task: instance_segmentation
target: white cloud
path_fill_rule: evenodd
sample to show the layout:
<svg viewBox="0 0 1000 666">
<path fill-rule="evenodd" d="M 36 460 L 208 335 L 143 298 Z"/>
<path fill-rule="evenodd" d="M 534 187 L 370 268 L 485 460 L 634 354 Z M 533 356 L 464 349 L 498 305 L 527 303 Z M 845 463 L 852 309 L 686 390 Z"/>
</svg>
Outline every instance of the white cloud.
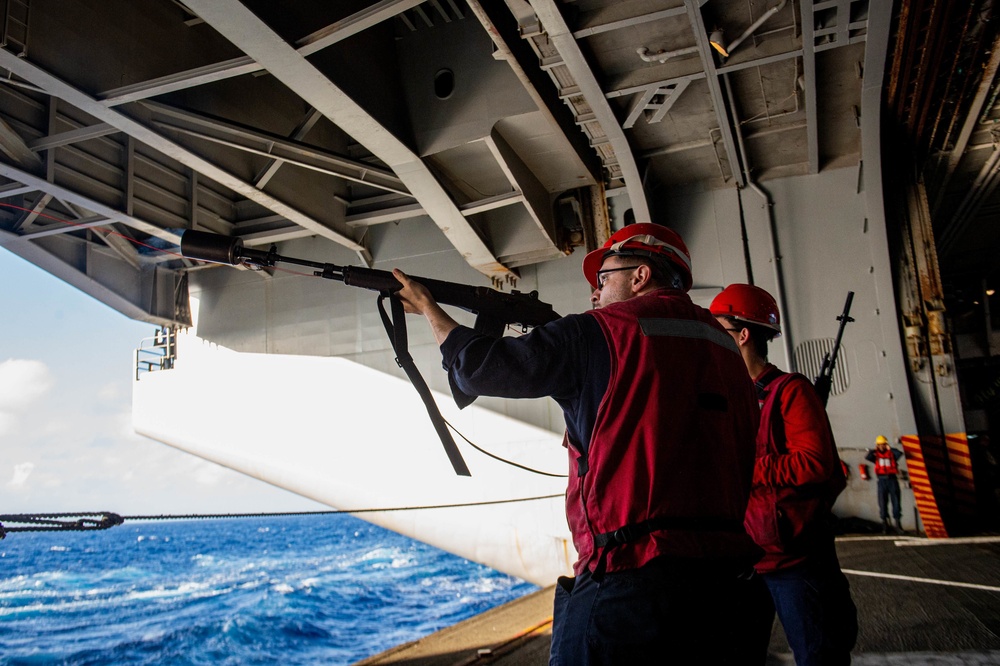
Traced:
<svg viewBox="0 0 1000 666">
<path fill-rule="evenodd" d="M 25 408 L 43 397 L 52 387 L 54 382 L 51 372 L 46 364 L 36 360 L 9 359 L 0 364 L 0 411 L 8 413 L 16 412 Z"/>
<path fill-rule="evenodd" d="M 96 395 L 102 403 L 112 405 L 128 403 L 131 395 L 122 389 L 128 387 L 127 383 L 124 385 L 119 382 L 109 382 L 98 388 Z"/>
<path fill-rule="evenodd" d="M 207 461 L 200 461 L 195 470 L 194 479 L 199 485 L 212 487 L 219 485 L 223 478 L 228 476 L 227 472 L 231 472 L 222 466 L 216 465 Z"/>
<path fill-rule="evenodd" d="M 45 363 L 37 360 L 9 359 L 0 364 L 0 437 L 14 433 L 26 410 L 40 402 L 52 388 L 55 382 L 52 374 Z"/>
<path fill-rule="evenodd" d="M 0 411 L 0 437 L 1 437 L 13 430 L 16 423 L 16 418 L 11 414 Z"/>
<path fill-rule="evenodd" d="M 9 485 L 17 487 L 24 486 L 28 478 L 31 474 L 35 467 L 34 463 L 28 462 L 24 462 L 14 466 L 14 471 L 12 479 L 9 481 Z"/>
</svg>

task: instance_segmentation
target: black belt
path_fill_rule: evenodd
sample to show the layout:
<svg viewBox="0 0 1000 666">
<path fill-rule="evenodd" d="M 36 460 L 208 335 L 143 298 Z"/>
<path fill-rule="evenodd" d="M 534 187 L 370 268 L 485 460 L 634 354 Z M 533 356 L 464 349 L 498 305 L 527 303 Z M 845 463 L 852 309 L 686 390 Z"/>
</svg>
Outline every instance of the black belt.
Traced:
<svg viewBox="0 0 1000 666">
<path fill-rule="evenodd" d="M 594 546 L 601 549 L 597 565 L 592 577 L 599 582 L 606 570 L 606 560 L 608 552 L 616 547 L 636 540 L 655 531 L 666 530 L 701 531 L 705 532 L 718 531 L 744 533 L 744 528 L 742 519 L 714 517 L 697 517 L 663 516 L 624 526 L 615 530 L 595 535 Z"/>
</svg>

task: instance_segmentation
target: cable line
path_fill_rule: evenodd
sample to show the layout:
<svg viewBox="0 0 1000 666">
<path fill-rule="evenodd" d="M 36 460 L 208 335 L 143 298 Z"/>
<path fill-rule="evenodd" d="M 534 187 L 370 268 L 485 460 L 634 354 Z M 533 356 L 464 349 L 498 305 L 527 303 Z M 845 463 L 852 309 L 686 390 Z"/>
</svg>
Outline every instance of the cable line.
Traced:
<svg viewBox="0 0 1000 666">
<path fill-rule="evenodd" d="M 250 518 L 292 516 L 350 514 L 459 508 L 505 504 L 559 498 L 565 495 L 559 494 L 521 498 L 449 504 L 353 509 L 294 512 L 199 514 L 121 515 L 111 512 L 53 513 L 45 514 L 12 514 L 0 515 L 0 539 L 5 538 L 8 533 L 38 531 L 85 531 L 104 530 L 122 524 L 127 520 L 180 520 Z M 23 526 L 8 527 L 8 523 L 16 523 Z"/>
<path fill-rule="evenodd" d="M 453 425 L 445 419 L 444 423 L 449 427 L 474 449 L 487 456 L 505 464 L 539 475 L 560 478 L 568 478 L 568 474 L 559 474 L 542 471 L 520 464 L 491 453 L 475 444 Z"/>
</svg>

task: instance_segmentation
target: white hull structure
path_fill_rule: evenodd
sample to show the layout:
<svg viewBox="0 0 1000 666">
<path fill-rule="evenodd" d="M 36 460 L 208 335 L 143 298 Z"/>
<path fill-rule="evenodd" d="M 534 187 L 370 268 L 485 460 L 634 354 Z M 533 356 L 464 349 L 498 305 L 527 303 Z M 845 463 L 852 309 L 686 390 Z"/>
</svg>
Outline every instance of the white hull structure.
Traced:
<svg viewBox="0 0 1000 666">
<path fill-rule="evenodd" d="M 138 433 L 344 511 L 363 510 L 362 519 L 540 585 L 550 585 L 557 576 L 568 574 L 576 557 L 564 515 L 566 452 L 558 435 L 473 405 L 460 412 L 448 396 L 434 395 L 445 418 L 480 448 L 530 468 L 560 476 L 543 476 L 494 460 L 455 437 L 473 476 L 456 476 L 414 389 L 405 381 L 346 359 L 233 352 L 186 333 L 178 336 L 177 362 L 172 370 L 142 374 L 133 391 L 133 425 Z"/>
</svg>

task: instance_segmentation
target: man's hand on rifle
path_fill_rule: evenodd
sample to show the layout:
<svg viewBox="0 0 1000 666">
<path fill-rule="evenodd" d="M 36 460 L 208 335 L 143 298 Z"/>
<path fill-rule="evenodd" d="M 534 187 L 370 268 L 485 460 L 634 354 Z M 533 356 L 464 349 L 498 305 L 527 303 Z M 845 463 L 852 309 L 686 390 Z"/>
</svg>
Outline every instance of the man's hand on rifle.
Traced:
<svg viewBox="0 0 1000 666">
<path fill-rule="evenodd" d="M 424 314 L 426 310 L 432 307 L 439 307 L 430 292 L 423 284 L 413 281 L 399 269 L 393 269 L 392 274 L 402 285 L 402 289 L 394 293 L 403 303 L 405 312 L 412 314 Z"/>
<path fill-rule="evenodd" d="M 429 290 L 422 284 L 412 280 L 404 273 L 398 269 L 393 269 L 393 275 L 403 286 L 394 296 L 399 298 L 403 304 L 405 313 L 424 315 L 431 327 L 432 331 L 439 346 L 444 342 L 450 332 L 460 325 L 440 307 Z"/>
</svg>

